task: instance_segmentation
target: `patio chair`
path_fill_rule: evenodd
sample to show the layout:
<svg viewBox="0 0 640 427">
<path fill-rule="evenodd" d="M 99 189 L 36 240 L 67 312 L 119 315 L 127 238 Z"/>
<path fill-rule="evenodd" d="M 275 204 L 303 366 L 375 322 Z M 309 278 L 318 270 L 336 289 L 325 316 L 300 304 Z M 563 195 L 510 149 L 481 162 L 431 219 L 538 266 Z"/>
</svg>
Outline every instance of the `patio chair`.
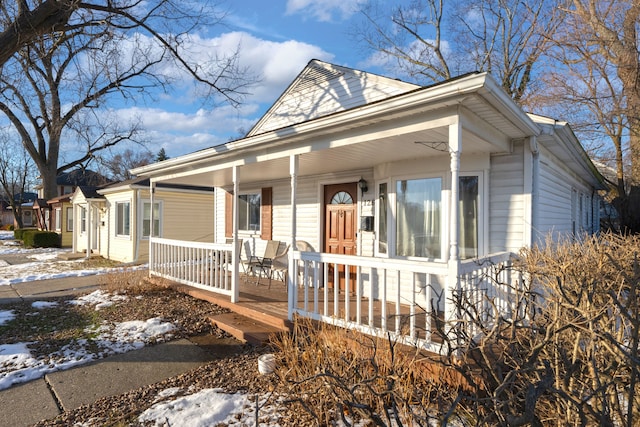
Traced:
<svg viewBox="0 0 640 427">
<path fill-rule="evenodd" d="M 287 287 L 288 261 L 288 255 L 289 245 L 284 250 L 284 251 L 278 254 L 273 259 L 269 271 L 269 289 L 270 289 L 272 278 L 273 280 L 274 273 L 279 275 L 283 282 L 285 282 L 285 287 Z"/>
<path fill-rule="evenodd" d="M 269 240 L 266 245 L 264 253 L 262 257 L 258 257 L 252 256 L 248 261 L 247 265 L 252 271 L 257 272 L 256 284 L 257 286 L 263 273 L 268 278 L 270 273 L 269 272 L 274 258 L 278 255 L 278 250 L 280 245 L 280 241 L 273 240 Z"/>
</svg>

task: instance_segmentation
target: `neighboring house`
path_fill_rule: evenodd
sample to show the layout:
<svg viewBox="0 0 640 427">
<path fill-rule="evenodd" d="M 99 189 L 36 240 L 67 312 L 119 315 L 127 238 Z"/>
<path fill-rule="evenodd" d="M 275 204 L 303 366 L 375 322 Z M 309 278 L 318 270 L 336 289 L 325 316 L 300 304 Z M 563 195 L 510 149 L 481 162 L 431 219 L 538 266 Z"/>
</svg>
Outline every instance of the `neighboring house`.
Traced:
<svg viewBox="0 0 640 427">
<path fill-rule="evenodd" d="M 50 222 L 49 229 L 59 234 L 61 241 L 61 247 L 72 247 L 73 233 L 73 206 L 71 202 L 71 198 L 72 194 L 65 194 L 49 200 L 47 202 L 50 209 Z"/>
<path fill-rule="evenodd" d="M 97 189 L 93 187 L 78 187 L 71 198 L 73 209 L 73 252 L 87 252 L 87 247 L 91 248 L 90 253 L 98 254 L 105 258 L 127 263 L 139 263 L 148 261 L 149 235 L 153 231 L 154 236 L 177 239 L 186 239 L 194 241 L 213 241 L 214 223 L 211 213 L 214 208 L 213 189 L 201 186 L 163 185 L 157 187 L 154 195 L 152 215 L 149 179 L 140 178 L 116 183 Z"/>
<path fill-rule="evenodd" d="M 134 169 L 132 173 L 150 178 L 152 192 L 167 183 L 189 185 L 205 182 L 215 185 L 215 211 L 209 211 L 210 223 L 216 223 L 211 250 L 232 251 L 238 260 L 238 245 L 221 243 L 230 238 L 247 243 L 258 256 L 269 239 L 284 241 L 294 249 L 298 240 L 309 242 L 316 252 L 289 251 L 289 316 L 300 315 L 380 335 L 390 332 L 436 352 L 440 347 L 412 321 L 407 330 L 387 324 L 385 308 L 377 321 L 363 314 L 369 301 L 391 302 L 399 314 L 401 305 L 408 305 L 409 314 L 434 306 L 452 321 L 458 314 L 450 303 L 452 292 L 462 290 L 480 294 L 495 291 L 483 275 L 488 269 L 479 259 L 500 267 L 509 263 L 510 256 L 521 248 L 544 242 L 549 234 L 555 239 L 599 231 L 597 190 L 602 188 L 602 179 L 566 122 L 524 113 L 487 73 L 468 74 L 427 88 L 315 60 L 311 61 L 244 139 Z M 229 295 L 233 303 L 239 300 L 238 263 L 233 264 L 230 287 L 201 281 L 198 276 L 169 266 L 198 263 L 188 236 L 180 236 L 181 242 L 152 239 L 150 273 L 194 286 Z M 345 296 L 326 304 L 334 291 Z M 298 303 L 298 292 L 305 292 L 304 303 Z M 348 305 L 355 300 L 358 314 Z"/>
<path fill-rule="evenodd" d="M 32 203 L 33 211 L 29 213 L 31 224 L 41 230 L 54 231 L 60 235 L 62 247 L 70 247 L 72 243 L 72 218 L 68 214 L 72 208 L 70 200 L 71 195 L 75 190 L 79 186 L 98 188 L 107 184 L 110 182 L 107 178 L 100 174 L 91 170 L 79 168 L 68 172 L 64 172 L 59 174 L 56 179 L 57 197 L 49 200 L 43 199 L 42 185 L 37 186 L 38 198 Z"/>
</svg>

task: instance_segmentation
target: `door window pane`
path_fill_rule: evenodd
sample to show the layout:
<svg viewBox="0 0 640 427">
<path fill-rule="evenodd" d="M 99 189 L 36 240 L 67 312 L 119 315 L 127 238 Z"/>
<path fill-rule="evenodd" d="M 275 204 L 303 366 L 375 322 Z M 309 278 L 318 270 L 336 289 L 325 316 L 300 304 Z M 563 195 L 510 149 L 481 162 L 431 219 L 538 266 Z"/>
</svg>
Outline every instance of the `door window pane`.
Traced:
<svg viewBox="0 0 640 427">
<path fill-rule="evenodd" d="M 396 190 L 396 211 L 397 215 L 396 228 L 396 256 L 410 256 L 430 258 L 441 258 L 441 200 L 442 178 L 428 178 L 397 181 Z"/>
</svg>

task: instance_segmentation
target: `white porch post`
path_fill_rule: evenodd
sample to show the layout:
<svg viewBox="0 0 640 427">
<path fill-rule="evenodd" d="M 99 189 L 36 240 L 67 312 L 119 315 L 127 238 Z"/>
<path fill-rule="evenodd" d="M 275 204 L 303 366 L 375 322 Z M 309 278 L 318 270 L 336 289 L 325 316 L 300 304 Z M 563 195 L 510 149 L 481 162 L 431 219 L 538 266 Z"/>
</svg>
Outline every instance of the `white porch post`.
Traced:
<svg viewBox="0 0 640 427">
<path fill-rule="evenodd" d="M 150 226 L 149 235 L 148 264 L 149 266 L 148 271 L 150 276 L 153 269 L 154 263 L 153 243 L 154 233 L 154 197 L 155 193 L 156 185 L 155 181 L 150 180 Z M 142 212 L 143 217 L 145 212 Z"/>
<path fill-rule="evenodd" d="M 91 255 L 91 226 L 92 228 L 91 214 L 92 210 L 91 203 L 87 198 L 87 211 L 85 217 L 85 229 L 87 241 L 86 255 L 85 259 L 89 259 Z"/>
<path fill-rule="evenodd" d="M 74 202 L 72 205 L 72 219 L 71 217 L 72 225 L 72 254 L 78 252 L 78 242 L 77 240 L 81 231 L 78 229 L 77 218 L 77 213 L 78 211 L 77 206 Z M 68 215 L 66 219 L 68 225 L 69 221 Z M 67 225 L 63 224 L 65 228 Z M 67 212 L 68 214 L 68 209 Z"/>
<path fill-rule="evenodd" d="M 232 274 L 231 281 L 232 287 L 231 302 L 236 304 L 239 300 L 239 264 L 240 260 L 238 248 L 238 232 L 239 214 L 238 209 L 239 187 L 239 167 L 235 164 L 232 171 L 233 173 L 233 210 L 232 221 L 233 235 L 232 233 L 233 241 L 232 256 L 234 261 L 232 264 Z"/>
<path fill-rule="evenodd" d="M 453 296 L 460 289 L 459 274 L 459 199 L 459 179 L 461 144 L 461 125 L 458 118 L 454 124 L 449 125 L 449 141 L 450 163 L 451 182 L 449 206 L 450 206 L 449 231 L 449 245 L 448 276 L 446 282 L 447 288 L 445 294 L 445 319 L 447 323 L 446 332 L 448 333 L 455 324 L 459 315 Z"/>
<path fill-rule="evenodd" d="M 297 272 L 294 257 L 294 253 L 297 249 L 296 245 L 297 223 L 297 211 L 296 207 L 297 185 L 297 179 L 299 164 L 299 155 L 290 155 L 290 162 L 291 198 L 290 202 L 291 210 L 291 233 L 290 248 L 288 258 L 288 269 L 289 269 L 287 282 L 288 290 L 288 316 L 289 320 L 293 320 L 293 313 L 295 302 L 297 299 Z"/>
</svg>

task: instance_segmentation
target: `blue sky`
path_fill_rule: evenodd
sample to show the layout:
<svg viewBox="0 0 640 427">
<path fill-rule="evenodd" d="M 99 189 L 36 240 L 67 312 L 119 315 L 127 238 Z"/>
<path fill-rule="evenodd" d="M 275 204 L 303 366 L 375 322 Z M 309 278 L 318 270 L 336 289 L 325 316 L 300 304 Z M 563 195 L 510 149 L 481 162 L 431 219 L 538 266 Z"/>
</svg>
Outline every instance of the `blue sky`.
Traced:
<svg viewBox="0 0 640 427">
<path fill-rule="evenodd" d="M 385 74 L 369 64 L 366 52 L 351 39 L 349 31 L 358 19 L 357 9 L 362 0 L 283 0 L 266 2 L 262 0 L 229 0 L 221 5 L 229 12 L 225 20 L 226 25 L 203 29 L 201 33 L 194 35 L 203 46 L 215 46 L 223 52 L 241 45 L 241 62 L 262 79 L 252 90 L 238 109 L 225 104 L 214 107 L 204 107 L 197 97 L 178 92 L 166 95 L 152 105 L 136 105 L 118 111 L 123 117 L 137 115 L 142 118 L 150 151 L 157 153 L 162 146 L 171 158 L 238 138 L 241 130 L 248 131 L 253 125 L 311 59 L 318 59 L 351 67 Z"/>
</svg>

